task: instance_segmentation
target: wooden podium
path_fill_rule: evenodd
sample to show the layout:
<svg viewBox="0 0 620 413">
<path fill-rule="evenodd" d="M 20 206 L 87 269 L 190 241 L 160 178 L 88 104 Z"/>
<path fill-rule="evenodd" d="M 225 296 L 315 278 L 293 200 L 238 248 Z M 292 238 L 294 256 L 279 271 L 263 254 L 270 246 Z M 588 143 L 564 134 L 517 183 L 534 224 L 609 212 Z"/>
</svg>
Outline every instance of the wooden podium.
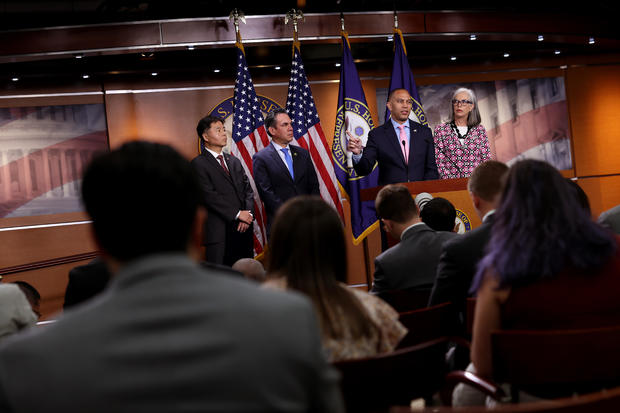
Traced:
<svg viewBox="0 0 620 413">
<path fill-rule="evenodd" d="M 468 178 L 453 179 L 421 181 L 402 183 L 402 185 L 406 186 L 413 197 L 420 193 L 425 192 L 429 193 L 434 197 L 441 197 L 447 199 L 454 205 L 457 210 L 457 219 L 462 220 L 459 224 L 459 232 L 464 232 L 478 227 L 481 223 L 480 219 L 477 215 L 470 199 L 467 188 Z M 374 233 L 370 243 L 365 240 L 365 246 L 364 251 L 368 284 L 369 288 L 372 282 L 372 275 L 374 272 L 374 258 L 381 253 L 381 245 Z M 360 191 L 362 201 L 374 201 L 376 196 L 383 186 L 378 186 L 372 188 L 364 189 Z M 391 240 L 388 234 L 388 244 L 392 245 L 398 241 Z"/>
<path fill-rule="evenodd" d="M 463 232 L 469 229 L 473 229 L 481 224 L 480 220 L 475 211 L 468 193 L 467 186 L 468 178 L 460 178 L 456 179 L 433 180 L 425 181 L 408 182 L 400 184 L 407 187 L 413 197 L 420 193 L 425 192 L 429 193 L 434 197 L 441 197 L 447 199 L 454 205 L 457 210 L 457 217 L 460 218 L 459 211 L 464 217 L 464 227 L 458 231 Z M 383 186 L 379 186 L 371 188 L 365 189 L 360 191 L 362 201 L 369 201 L 374 200 L 376 196 Z"/>
</svg>

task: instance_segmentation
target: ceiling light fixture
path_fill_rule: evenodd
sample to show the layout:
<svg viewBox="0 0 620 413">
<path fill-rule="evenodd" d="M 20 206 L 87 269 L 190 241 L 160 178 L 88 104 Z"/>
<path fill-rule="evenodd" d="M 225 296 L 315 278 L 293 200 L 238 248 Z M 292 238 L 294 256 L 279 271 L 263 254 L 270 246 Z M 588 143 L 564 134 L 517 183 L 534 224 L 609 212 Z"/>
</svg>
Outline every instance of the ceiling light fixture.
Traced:
<svg viewBox="0 0 620 413">
<path fill-rule="evenodd" d="M 556 55 L 558 55 L 562 52 L 559 50 L 555 50 L 554 53 Z"/>
<path fill-rule="evenodd" d="M 14 82 L 20 81 L 19 80 L 19 78 L 17 77 L 12 77 L 12 79 L 10 79 Z"/>
<path fill-rule="evenodd" d="M 77 59 L 81 59 L 85 56 L 83 54 L 79 53 L 77 54 L 76 54 L 73 56 Z"/>
<path fill-rule="evenodd" d="M 544 36 L 542 35 L 538 35 L 537 40 L 540 41 L 544 41 Z"/>
<path fill-rule="evenodd" d="M 594 37 L 590 37 L 588 43 L 591 44 L 595 44 L 595 40 Z"/>
<path fill-rule="evenodd" d="M 214 73 L 218 73 L 222 70 L 218 69 L 214 69 L 213 71 Z"/>
<path fill-rule="evenodd" d="M 336 67 L 340 67 L 341 65 L 341 63 L 336 63 L 335 65 Z"/>
<path fill-rule="evenodd" d="M 82 77 L 84 79 L 88 79 L 90 76 L 87 74 L 83 74 Z"/>
<path fill-rule="evenodd" d="M 275 68 L 275 70 L 279 70 L 282 68 L 279 66 L 275 66 L 274 70 Z"/>
<path fill-rule="evenodd" d="M 504 57 L 506 58 L 510 56 L 510 54 L 508 53 L 504 53 L 503 56 Z"/>
<path fill-rule="evenodd" d="M 451 56 L 450 60 L 453 61 L 457 60 L 457 57 L 455 56 Z"/>
<path fill-rule="evenodd" d="M 152 71 L 151 76 L 157 76 L 158 74 L 158 72 L 153 72 Z"/>
<path fill-rule="evenodd" d="M 471 34 L 470 36 L 470 40 L 477 40 L 477 36 L 475 34 Z"/>
<path fill-rule="evenodd" d="M 188 46 L 187 45 L 187 49 L 189 50 L 193 50 L 196 48 L 192 45 Z"/>
</svg>

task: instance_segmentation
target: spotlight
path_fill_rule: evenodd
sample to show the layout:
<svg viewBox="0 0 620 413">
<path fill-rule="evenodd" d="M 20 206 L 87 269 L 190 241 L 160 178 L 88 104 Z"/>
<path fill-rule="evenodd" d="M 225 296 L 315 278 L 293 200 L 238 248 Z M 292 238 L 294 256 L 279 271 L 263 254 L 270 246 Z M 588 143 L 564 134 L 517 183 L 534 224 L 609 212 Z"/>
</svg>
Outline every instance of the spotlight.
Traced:
<svg viewBox="0 0 620 413">
<path fill-rule="evenodd" d="M 84 79 L 88 79 L 90 76 L 87 74 L 83 74 L 82 77 Z"/>
<path fill-rule="evenodd" d="M 192 45 L 188 46 L 187 45 L 187 49 L 189 50 L 193 50 L 196 48 Z"/>
<path fill-rule="evenodd" d="M 477 36 L 475 34 L 471 34 L 470 36 L 470 40 L 477 40 Z"/>
<path fill-rule="evenodd" d="M 595 44 L 595 40 L 594 37 L 590 37 L 588 43 L 591 44 Z"/>
<path fill-rule="evenodd" d="M 222 70 L 218 69 L 214 69 L 213 71 L 214 73 L 218 73 Z"/>
<path fill-rule="evenodd" d="M 279 70 L 282 68 L 279 66 L 275 66 L 274 70 L 275 68 L 275 70 Z"/>
<path fill-rule="evenodd" d="M 152 71 L 151 76 L 157 76 L 158 74 L 158 72 L 153 72 Z"/>
<path fill-rule="evenodd" d="M 335 65 L 336 67 L 340 67 L 341 65 L 341 63 L 336 63 Z"/>
<path fill-rule="evenodd" d="M 508 53 L 504 53 L 503 56 L 504 57 L 506 58 L 510 56 L 510 54 Z"/>
<path fill-rule="evenodd" d="M 14 82 L 20 81 L 19 80 L 19 78 L 17 77 L 12 77 L 12 79 L 10 79 Z"/>
<path fill-rule="evenodd" d="M 561 54 L 561 51 L 560 50 L 556 50 L 555 49 L 554 54 L 557 55 Z"/>
<path fill-rule="evenodd" d="M 537 40 L 540 41 L 544 41 L 544 36 L 542 35 L 538 35 L 538 36 Z"/>
<path fill-rule="evenodd" d="M 458 60 L 457 59 L 457 57 L 456 56 L 453 56 L 449 59 L 452 61 Z"/>
</svg>

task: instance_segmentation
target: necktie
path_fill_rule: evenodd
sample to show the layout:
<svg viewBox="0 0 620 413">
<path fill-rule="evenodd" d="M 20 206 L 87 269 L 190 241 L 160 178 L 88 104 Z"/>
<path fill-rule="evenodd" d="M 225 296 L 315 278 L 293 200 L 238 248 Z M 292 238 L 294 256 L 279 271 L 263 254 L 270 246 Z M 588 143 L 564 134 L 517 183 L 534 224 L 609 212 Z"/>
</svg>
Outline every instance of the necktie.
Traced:
<svg viewBox="0 0 620 413">
<path fill-rule="evenodd" d="M 287 165 L 291 176 L 294 180 L 293 164 L 291 156 L 290 156 L 288 148 L 282 148 L 281 151 L 283 152 L 285 159 Z"/>
<path fill-rule="evenodd" d="M 221 165 L 227 174 L 230 175 L 228 168 L 227 168 L 222 155 L 218 155 L 217 158 L 219 161 Z"/>
<path fill-rule="evenodd" d="M 403 153 L 404 159 L 406 164 L 408 163 L 409 145 L 406 134 L 404 129 L 405 125 L 403 124 L 401 125 L 397 125 L 400 130 L 400 135 L 399 139 L 401 144 L 401 149 Z"/>
</svg>

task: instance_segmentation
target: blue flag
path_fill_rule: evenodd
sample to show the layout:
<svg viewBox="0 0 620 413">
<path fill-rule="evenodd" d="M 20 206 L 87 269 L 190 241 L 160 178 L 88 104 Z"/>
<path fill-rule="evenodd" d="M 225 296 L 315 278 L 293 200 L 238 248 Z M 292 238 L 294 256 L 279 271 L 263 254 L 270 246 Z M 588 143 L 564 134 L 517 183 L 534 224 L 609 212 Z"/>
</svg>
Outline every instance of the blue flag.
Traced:
<svg viewBox="0 0 620 413">
<path fill-rule="evenodd" d="M 400 29 L 394 29 L 394 53 L 393 68 L 390 81 L 389 92 L 398 89 L 404 89 L 408 90 L 413 102 L 412 110 L 409 117 L 413 120 L 423 125 L 428 126 L 428 121 L 424 112 L 420 98 L 418 94 L 415 81 L 408 62 L 404 40 Z M 390 112 L 387 108 L 385 120 L 387 122 L 390 116 Z"/>
<path fill-rule="evenodd" d="M 367 143 L 368 133 L 374 126 L 357 70 L 351 54 L 347 33 L 342 33 L 343 52 L 341 66 L 340 83 L 336 121 L 332 150 L 336 176 L 343 190 L 349 197 L 351 213 L 351 222 L 354 244 L 358 244 L 371 232 L 378 226 L 378 222 L 373 201 L 362 202 L 360 198 L 360 190 L 377 186 L 378 180 L 378 171 L 376 163 L 372 172 L 366 176 L 358 176 L 352 167 L 352 160 L 347 155 L 347 132 L 361 139 L 364 147 Z"/>
</svg>

